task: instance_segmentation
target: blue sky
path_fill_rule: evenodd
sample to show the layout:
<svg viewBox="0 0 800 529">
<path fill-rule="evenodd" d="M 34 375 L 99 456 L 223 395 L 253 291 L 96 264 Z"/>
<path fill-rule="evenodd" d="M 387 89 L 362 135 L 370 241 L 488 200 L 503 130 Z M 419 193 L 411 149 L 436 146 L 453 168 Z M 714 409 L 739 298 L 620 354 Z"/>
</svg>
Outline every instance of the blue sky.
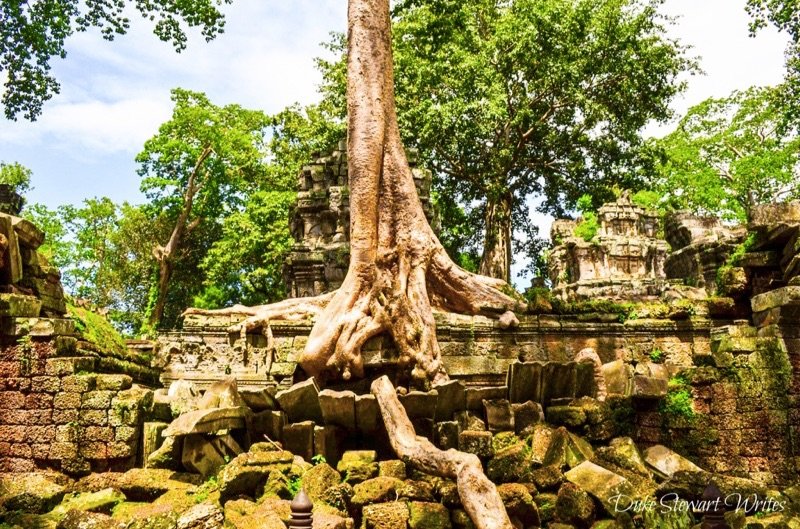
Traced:
<svg viewBox="0 0 800 529">
<path fill-rule="evenodd" d="M 0 120 L 0 161 L 17 161 L 33 170 L 33 188 L 28 200 L 53 207 L 67 203 L 77 204 L 87 198 L 106 195 L 116 201 L 142 201 L 134 158 L 147 138 L 151 137 L 171 113 L 169 90 L 176 87 L 206 92 L 215 104 L 235 103 L 273 113 L 292 103 L 313 103 L 319 78 L 312 59 L 325 53 L 319 44 L 327 40 L 330 32 L 346 29 L 346 0 L 235 0 L 233 6 L 226 6 L 227 21 L 226 32 L 208 44 L 198 34 L 191 38 L 188 50 L 177 55 L 170 46 L 155 39 L 147 22 L 133 16 L 132 32 L 111 44 L 101 40 L 96 32 L 76 35 L 68 41 L 68 58 L 53 62 L 53 69 L 62 86 L 61 93 L 45 105 L 43 116 L 35 123 Z M 700 56 L 705 75 L 688 78 L 689 90 L 672 105 L 679 113 L 710 96 L 723 96 L 735 89 L 781 81 L 785 38 L 769 28 L 754 39 L 748 36 L 745 0 L 667 0 L 662 10 L 667 14 L 679 17 L 671 35 L 694 47 L 693 53 Z M 549 232 L 550 219 L 534 213 L 544 235 Z M 648 127 L 647 134 L 660 135 L 670 131 L 669 125 Z"/>
</svg>

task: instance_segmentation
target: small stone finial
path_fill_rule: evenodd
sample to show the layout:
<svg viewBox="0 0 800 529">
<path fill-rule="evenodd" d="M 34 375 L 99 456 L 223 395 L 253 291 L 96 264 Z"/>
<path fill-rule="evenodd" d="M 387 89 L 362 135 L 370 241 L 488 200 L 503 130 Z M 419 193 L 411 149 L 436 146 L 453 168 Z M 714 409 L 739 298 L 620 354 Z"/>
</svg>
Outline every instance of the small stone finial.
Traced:
<svg viewBox="0 0 800 529">
<path fill-rule="evenodd" d="M 291 516 L 288 529 L 310 529 L 313 524 L 313 504 L 308 496 L 302 488 L 292 501 L 290 506 L 291 510 Z"/>
<path fill-rule="evenodd" d="M 704 491 L 702 498 L 703 504 L 707 507 L 703 514 L 701 529 L 731 529 L 724 517 L 725 511 L 725 505 L 722 492 L 713 482 L 710 482 Z"/>
</svg>

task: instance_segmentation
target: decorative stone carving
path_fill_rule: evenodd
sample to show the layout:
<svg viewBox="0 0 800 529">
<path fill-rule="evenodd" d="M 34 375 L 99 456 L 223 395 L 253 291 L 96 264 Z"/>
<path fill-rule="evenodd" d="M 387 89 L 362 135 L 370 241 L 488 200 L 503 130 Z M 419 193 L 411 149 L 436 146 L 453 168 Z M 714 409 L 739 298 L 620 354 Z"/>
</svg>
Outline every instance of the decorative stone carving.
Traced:
<svg viewBox="0 0 800 529">
<path fill-rule="evenodd" d="M 595 237 L 589 242 L 573 234 L 578 222 L 570 220 L 559 220 L 554 222 L 550 235 L 557 244 L 551 253 L 548 265 L 554 294 L 564 299 L 645 299 L 657 297 L 665 285 L 663 269 L 668 247 L 665 241 L 658 237 L 659 221 L 657 215 L 632 203 L 626 192 L 615 202 L 604 204 L 598 211 L 599 230 Z"/>
</svg>

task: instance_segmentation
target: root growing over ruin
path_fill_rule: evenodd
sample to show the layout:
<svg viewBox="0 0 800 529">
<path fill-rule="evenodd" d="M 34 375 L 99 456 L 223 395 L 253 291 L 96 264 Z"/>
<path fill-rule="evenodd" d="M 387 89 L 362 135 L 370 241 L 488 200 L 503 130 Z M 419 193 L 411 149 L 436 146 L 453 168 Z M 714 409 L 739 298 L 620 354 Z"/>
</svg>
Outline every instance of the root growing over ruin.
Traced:
<svg viewBox="0 0 800 529">
<path fill-rule="evenodd" d="M 513 529 L 512 525 L 496 487 L 484 474 L 480 461 L 477 456 L 452 449 L 445 451 L 440 450 L 423 437 L 417 437 L 405 410 L 397 397 L 395 389 L 386 376 L 373 381 L 370 391 L 375 395 L 393 449 L 399 458 L 409 465 L 423 472 L 446 478 L 455 480 L 462 505 L 477 529 Z"/>
<path fill-rule="evenodd" d="M 348 162 L 350 197 L 350 266 L 342 286 L 329 297 L 312 298 L 305 302 L 296 300 L 250 309 L 250 317 L 238 327 L 241 333 L 261 328 L 272 319 L 287 319 L 306 310 L 306 315 L 316 311 L 317 318 L 300 361 L 305 372 L 320 379 L 362 377 L 364 372 L 361 349 L 365 342 L 378 334 L 389 332 L 396 343 L 401 368 L 408 368 L 415 379 L 436 382 L 446 380 L 435 332 L 433 309 L 471 314 L 498 314 L 523 307 L 521 301 L 504 281 L 469 273 L 453 263 L 433 232 L 424 215 L 401 140 L 395 111 L 390 31 L 389 0 L 350 0 L 348 16 Z"/>
</svg>

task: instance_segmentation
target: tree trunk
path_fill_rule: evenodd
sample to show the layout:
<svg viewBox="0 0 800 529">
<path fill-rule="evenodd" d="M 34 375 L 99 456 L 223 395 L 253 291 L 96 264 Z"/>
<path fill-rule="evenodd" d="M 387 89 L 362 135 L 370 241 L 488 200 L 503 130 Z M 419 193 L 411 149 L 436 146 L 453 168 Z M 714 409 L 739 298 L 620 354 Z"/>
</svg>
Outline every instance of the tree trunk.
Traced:
<svg viewBox="0 0 800 529">
<path fill-rule="evenodd" d="M 194 198 L 202 186 L 198 179 L 201 168 L 213 151 L 210 146 L 206 146 L 198 158 L 188 179 L 186 191 L 184 193 L 184 203 L 168 242 L 164 247 L 156 247 L 152 252 L 159 265 L 159 274 L 157 296 L 156 301 L 148 318 L 148 323 L 151 328 L 155 328 L 162 319 L 173 269 L 173 260 L 181 244 L 185 232 L 189 232 L 196 228 L 201 219 L 197 218 L 189 224 L 188 220 L 192 211 Z"/>
<path fill-rule="evenodd" d="M 479 271 L 481 275 L 497 278 L 509 283 L 512 252 L 511 246 L 512 226 L 512 214 L 513 200 L 511 194 L 506 192 L 497 197 L 492 197 L 487 200 L 485 216 L 485 232 L 483 252 Z"/>
<path fill-rule="evenodd" d="M 477 456 L 451 449 L 446 451 L 440 450 L 423 437 L 417 437 L 413 427 L 402 405 L 397 398 L 395 389 L 387 377 L 383 376 L 372 383 L 371 391 L 376 397 L 392 448 L 400 459 L 420 471 L 442 477 L 455 480 L 462 505 L 477 529 L 509 529 L 513 528 L 496 487 L 484 474 L 480 461 Z"/>
<path fill-rule="evenodd" d="M 520 300 L 505 293 L 508 287 L 504 281 L 469 273 L 452 262 L 426 220 L 400 138 L 395 109 L 390 33 L 389 0 L 350 0 L 348 15 L 348 161 L 350 196 L 350 266 L 342 285 L 331 297 L 285 301 L 280 311 L 269 305 L 246 312 L 250 317 L 231 331 L 263 327 L 272 319 L 282 318 L 281 311 L 296 316 L 303 304 L 325 305 L 317 317 L 300 362 L 306 373 L 319 379 L 363 377 L 361 347 L 369 338 L 388 331 L 395 340 L 400 368 L 410 369 L 414 379 L 434 382 L 446 380 L 436 336 L 433 309 L 473 314 L 483 313 L 495 315 L 522 307 Z M 191 308 L 187 313 L 214 313 Z"/>
</svg>

